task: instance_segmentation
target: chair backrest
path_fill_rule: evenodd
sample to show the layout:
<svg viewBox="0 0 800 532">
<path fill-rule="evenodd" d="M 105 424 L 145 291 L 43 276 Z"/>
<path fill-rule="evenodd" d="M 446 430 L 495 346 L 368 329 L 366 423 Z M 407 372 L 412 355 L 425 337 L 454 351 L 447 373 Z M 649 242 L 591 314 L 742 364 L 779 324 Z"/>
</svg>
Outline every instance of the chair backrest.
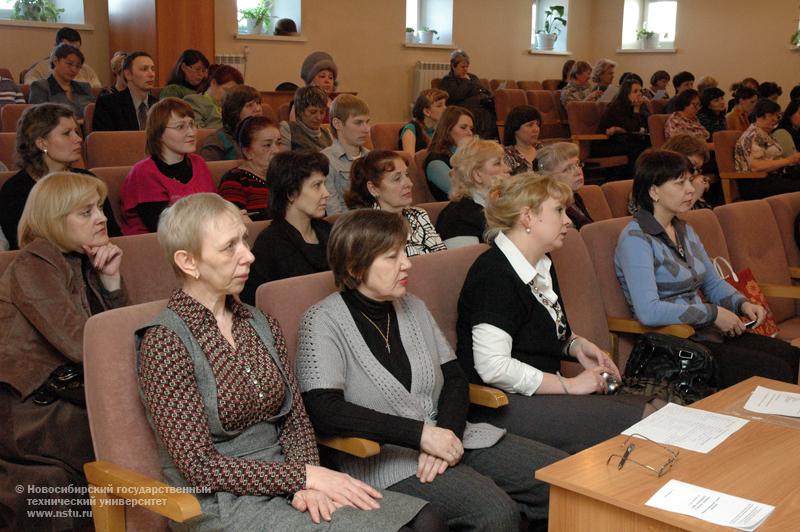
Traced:
<svg viewBox="0 0 800 532">
<path fill-rule="evenodd" d="M 567 114 L 571 135 L 580 135 L 597 134 L 598 128 L 605 107 L 598 102 L 580 101 L 571 101 L 567 103 Z M 583 141 L 579 142 L 580 150 L 580 159 L 583 160 L 589 157 L 590 153 L 590 142 Z"/>
<path fill-rule="evenodd" d="M 17 124 L 22 114 L 31 104 L 25 104 L 9 103 L 4 105 L 0 109 L 0 124 L 1 126 L 0 131 L 5 132 L 16 132 Z"/>
<path fill-rule="evenodd" d="M 653 114 L 648 117 L 648 126 L 652 148 L 660 148 L 666 140 L 665 135 L 665 124 L 670 115 L 666 114 Z"/>
<path fill-rule="evenodd" d="M 93 124 L 93 117 L 95 110 L 96 104 L 93 102 L 89 102 L 84 108 L 84 122 L 82 127 L 83 129 L 84 136 L 88 136 L 93 130 L 92 126 Z"/>
<path fill-rule="evenodd" d="M 9 170 L 17 170 L 18 168 L 16 162 L 16 134 L 11 132 L 0 132 L 0 160 L 7 166 Z"/>
<path fill-rule="evenodd" d="M 291 104 L 287 102 L 282 104 L 278 108 L 277 112 L 279 121 L 289 121 L 291 112 Z"/>
<path fill-rule="evenodd" d="M 680 218 L 689 223 L 698 235 L 708 255 L 712 260 L 716 257 L 722 257 L 726 259 L 730 259 L 729 252 L 726 239 L 717 217 L 711 209 L 697 209 L 686 212 L 680 215 Z"/>
<path fill-rule="evenodd" d="M 778 226 L 770 205 L 764 199 L 732 203 L 715 208 L 714 212 L 718 218 L 726 239 L 732 266 L 737 272 L 749 267 L 758 282 L 788 285 L 792 283 L 789 274 L 789 266 Z M 796 311 L 794 303 L 791 299 L 769 298 L 769 304 L 777 323 L 795 316 Z"/>
<path fill-rule="evenodd" d="M 528 90 L 543 90 L 542 83 L 538 81 L 517 81 L 517 88 L 527 91 Z"/>
<path fill-rule="evenodd" d="M 205 162 L 207 164 L 216 187 L 218 188 L 222 177 L 226 173 L 230 170 L 239 166 L 243 161 L 236 159 L 232 160 L 210 161 Z"/>
<path fill-rule="evenodd" d="M 269 104 L 264 104 L 262 100 L 262 115 L 271 119 L 274 123 L 278 124 L 279 122 L 278 118 L 279 118 L 277 111 L 276 113 L 276 108 Z"/>
<path fill-rule="evenodd" d="M 168 298 L 173 290 L 179 287 L 180 283 L 166 259 L 158 242 L 156 233 L 145 234 L 117 237 L 110 239 L 123 251 L 123 258 L 120 268 L 120 272 L 128 293 L 130 304 L 139 304 Z"/>
<path fill-rule="evenodd" d="M 425 210 L 428 214 L 432 224 L 435 225 L 441 212 L 449 203 L 448 201 L 443 201 L 439 202 L 434 202 L 419 204 L 415 206 Z"/>
<path fill-rule="evenodd" d="M 25 84 L 21 84 L 21 88 L 25 101 L 27 102 L 29 101 L 30 91 L 30 85 Z M 28 71 L 23 71 L 23 73 L 24 73 Z"/>
<path fill-rule="evenodd" d="M 370 137 L 374 150 L 397 150 L 399 143 L 399 133 L 405 122 L 391 122 L 389 123 L 377 123 L 372 125 L 370 129 Z"/>
<path fill-rule="evenodd" d="M 536 108 L 540 113 L 542 117 L 542 123 L 540 127 L 540 138 L 544 139 L 561 138 L 569 138 L 571 130 L 567 122 L 566 111 L 560 102 L 560 98 L 556 92 L 548 90 L 526 90 L 526 100 L 528 104 Z"/>
<path fill-rule="evenodd" d="M 668 99 L 656 99 L 650 101 L 650 107 L 652 111 L 652 114 L 665 114 L 666 109 L 668 104 L 670 100 Z"/>
<path fill-rule="evenodd" d="M 610 181 L 603 184 L 601 188 L 606 198 L 613 217 L 621 217 L 629 215 L 628 208 L 628 204 L 632 191 L 633 179 L 626 180 Z"/>
<path fill-rule="evenodd" d="M 516 80 L 500 79 L 490 79 L 490 87 L 493 92 L 499 89 L 514 89 L 518 88 Z"/>
<path fill-rule="evenodd" d="M 484 245 L 476 245 L 435 253 L 411 257 L 412 267 L 409 277 L 408 291 L 424 301 L 450 344 L 455 349 L 456 336 L 457 302 L 467 271 L 477 257 L 488 248 Z M 256 293 L 256 306 L 278 320 L 284 335 L 288 352 L 291 358 L 295 356 L 299 324 L 303 315 L 308 308 L 336 290 L 331 271 L 271 282 L 260 286 Z"/>
<path fill-rule="evenodd" d="M 798 243 L 795 239 L 795 220 L 800 213 L 800 192 L 794 192 L 772 196 L 765 199 L 770 206 L 778 226 L 789 266 L 792 267 L 800 267 L 800 248 L 798 248 Z"/>
<path fill-rule="evenodd" d="M 717 163 L 722 185 L 724 198 L 727 204 L 738 198 L 738 189 L 735 180 L 725 179 L 726 175 L 736 173 L 734 154 L 736 144 L 742 133 L 741 131 L 732 130 L 716 131 L 712 137 L 714 144 L 714 149 L 715 159 Z"/>
<path fill-rule="evenodd" d="M 562 80 L 556 79 L 546 79 L 542 81 L 542 89 L 550 91 L 554 91 L 558 90 L 558 87 Z"/>
<path fill-rule="evenodd" d="M 411 165 L 409 168 L 409 174 L 414 182 L 414 186 L 412 190 L 413 202 L 415 204 L 435 202 L 435 200 L 430 190 L 425 171 L 425 163 L 428 153 L 428 149 L 424 149 L 415 153 L 413 160 L 413 172 L 411 172 Z"/>
<path fill-rule="evenodd" d="M 498 89 L 495 93 L 495 108 L 497 116 L 497 120 L 501 122 L 505 121 L 509 112 L 515 107 L 519 105 L 524 105 L 527 103 L 524 90 L 518 89 Z"/>
<path fill-rule="evenodd" d="M 131 166 L 118 166 L 116 167 L 106 167 L 92 168 L 91 171 L 99 178 L 104 181 L 107 187 L 107 196 L 117 222 L 120 223 L 122 219 L 121 190 L 124 180 L 130 170 Z"/>
<path fill-rule="evenodd" d="M 148 422 L 138 392 L 134 345 L 134 332 L 154 319 L 167 303 L 162 300 L 100 313 L 90 318 L 84 327 L 84 375 L 88 417 L 95 454 L 98 460 L 106 460 L 155 479 L 162 479 L 158 448 L 155 436 Z M 168 529 L 166 519 L 146 510 L 133 507 L 125 511 L 127 531 L 146 530 L 164 531 Z"/>
<path fill-rule="evenodd" d="M 130 166 L 145 158 L 146 131 L 95 131 L 86 137 L 86 156 L 88 168 L 115 166 Z"/>
<path fill-rule="evenodd" d="M 594 185 L 583 185 L 578 191 L 593 221 L 598 221 L 608 219 L 613 217 L 612 211 L 600 186 Z"/>
</svg>

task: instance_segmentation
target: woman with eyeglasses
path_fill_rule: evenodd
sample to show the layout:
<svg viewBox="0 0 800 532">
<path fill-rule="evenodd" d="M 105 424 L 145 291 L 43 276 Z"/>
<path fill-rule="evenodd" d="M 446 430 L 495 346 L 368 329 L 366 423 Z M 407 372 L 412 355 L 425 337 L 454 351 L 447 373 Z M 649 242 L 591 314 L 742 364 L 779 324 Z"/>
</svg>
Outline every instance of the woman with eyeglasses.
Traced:
<svg viewBox="0 0 800 532">
<path fill-rule="evenodd" d="M 158 102 L 149 110 L 146 132 L 146 152 L 149 156 L 132 167 L 123 183 L 120 196 L 122 207 L 122 231 L 124 235 L 130 235 L 156 232 L 161 212 L 180 198 L 199 192 L 217 192 L 210 172 L 203 158 L 195 154 L 197 129 L 192 108 L 189 104 L 176 98 L 168 98 Z"/>
<path fill-rule="evenodd" d="M 49 77 L 33 82 L 30 87 L 30 94 L 28 98 L 28 103 L 37 104 L 46 102 L 63 104 L 69 106 L 75 114 L 79 123 L 83 123 L 83 114 L 85 106 L 96 100 L 89 83 L 74 81 L 84 64 L 84 56 L 80 49 L 67 43 L 62 43 L 56 47 L 52 53 L 50 62 L 51 68 L 51 73 Z"/>
<path fill-rule="evenodd" d="M 161 91 L 159 95 L 160 99 L 171 97 L 183 98 L 190 94 L 202 94 L 206 89 L 208 73 L 210 63 L 203 53 L 197 50 L 187 49 L 179 57 L 170 74 L 167 84 Z"/>
<path fill-rule="evenodd" d="M 566 213 L 575 228 L 579 230 L 582 226 L 594 222 L 587 209 L 578 191 L 584 184 L 583 164 L 579 159 L 579 149 L 576 144 L 567 142 L 558 142 L 546 146 L 539 151 L 539 172 L 553 177 L 569 186 L 573 194 L 573 202 L 566 207 Z"/>
<path fill-rule="evenodd" d="M 698 116 L 701 106 L 701 101 L 699 93 L 693 89 L 688 89 L 678 94 L 674 99 L 674 105 L 675 111 L 668 118 L 664 126 L 664 132 L 666 140 L 677 134 L 684 133 L 696 136 L 708 142 L 710 141 L 710 136 L 708 131 L 699 121 Z"/>
</svg>

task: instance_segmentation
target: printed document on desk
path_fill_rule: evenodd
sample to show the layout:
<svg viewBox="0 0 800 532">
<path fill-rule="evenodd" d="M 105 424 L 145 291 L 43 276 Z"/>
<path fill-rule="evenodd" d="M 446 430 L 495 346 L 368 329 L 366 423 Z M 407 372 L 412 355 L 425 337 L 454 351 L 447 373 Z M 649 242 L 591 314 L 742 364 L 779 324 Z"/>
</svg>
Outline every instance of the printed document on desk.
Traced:
<svg viewBox="0 0 800 532">
<path fill-rule="evenodd" d="M 774 390 L 758 385 L 744 406 L 746 410 L 753 412 L 767 414 L 772 414 L 795 417 L 800 417 L 800 394 L 796 393 Z"/>
<path fill-rule="evenodd" d="M 718 525 L 730 527 L 750 532 L 754 530 L 764 522 L 774 509 L 774 506 L 756 502 L 675 480 L 670 480 L 649 499 L 645 504 L 652 507 L 693 517 Z"/>
<path fill-rule="evenodd" d="M 680 406 L 669 402 L 667 405 L 624 431 L 622 435 L 640 434 L 661 444 L 676 446 L 685 449 L 702 453 L 707 453 L 717 446 L 747 423 L 746 419 Z"/>
</svg>

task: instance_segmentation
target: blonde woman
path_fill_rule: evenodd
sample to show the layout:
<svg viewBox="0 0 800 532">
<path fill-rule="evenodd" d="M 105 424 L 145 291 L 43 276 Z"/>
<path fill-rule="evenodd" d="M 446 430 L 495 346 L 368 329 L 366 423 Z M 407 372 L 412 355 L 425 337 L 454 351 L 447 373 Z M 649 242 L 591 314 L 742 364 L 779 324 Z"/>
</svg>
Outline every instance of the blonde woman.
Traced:
<svg viewBox="0 0 800 532">
<path fill-rule="evenodd" d="M 503 148 L 497 143 L 473 137 L 462 145 L 452 157 L 450 203 L 442 210 L 437 221 L 437 230 L 449 249 L 484 242 L 485 222 L 484 212 L 487 194 L 497 177 L 509 174 L 509 168 L 505 161 Z"/>
</svg>

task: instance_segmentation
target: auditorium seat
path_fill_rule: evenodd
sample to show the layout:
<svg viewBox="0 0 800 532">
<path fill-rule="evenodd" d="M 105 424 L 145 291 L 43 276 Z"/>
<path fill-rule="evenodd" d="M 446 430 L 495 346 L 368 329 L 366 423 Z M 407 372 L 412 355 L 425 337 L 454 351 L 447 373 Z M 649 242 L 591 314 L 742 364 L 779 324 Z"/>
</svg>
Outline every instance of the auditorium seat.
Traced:
<svg viewBox="0 0 800 532">
<path fill-rule="evenodd" d="M 0 122 L 1 126 L 0 131 L 5 132 L 16 132 L 18 122 L 22 114 L 32 104 L 22 104 L 10 103 L 3 105 L 0 109 Z"/>
<path fill-rule="evenodd" d="M 547 90 L 525 90 L 527 104 L 536 108 L 542 116 L 542 123 L 540 126 L 540 139 L 552 141 L 569 141 L 570 134 L 570 130 L 565 111 L 560 101 L 558 93 Z"/>
<path fill-rule="evenodd" d="M 442 78 L 433 78 L 431 81 L 431 88 L 438 88 L 441 82 Z"/>
<path fill-rule="evenodd" d="M 223 175 L 234 168 L 238 167 L 244 161 L 238 160 L 224 160 L 220 161 L 207 161 L 207 164 L 216 187 L 218 188 Z"/>
<path fill-rule="evenodd" d="M 4 78 L 14 80 L 13 75 L 9 69 L 3 67 L 1 68 L 0 69 L 0 78 Z"/>
<path fill-rule="evenodd" d="M 116 220 L 120 225 L 122 218 L 121 212 L 122 212 L 120 195 L 123 182 L 130 170 L 131 166 L 118 166 L 114 167 L 103 167 L 91 168 L 91 172 L 93 173 L 105 183 L 107 187 L 107 196 Z"/>
<path fill-rule="evenodd" d="M 16 134 L 9 132 L 0 132 L 0 160 L 7 166 L 9 170 L 15 170 L 18 168 L 16 162 L 16 151 L 15 147 L 16 143 Z"/>
<path fill-rule="evenodd" d="M 629 202 L 632 191 L 633 181 L 631 178 L 626 180 L 611 181 L 603 184 L 601 188 L 606 198 L 613 217 L 622 217 L 629 216 L 628 207 Z"/>
<path fill-rule="evenodd" d="M 285 121 L 289 121 L 291 112 L 291 104 L 287 102 L 282 104 L 278 108 L 277 113 L 278 121 L 280 122 Z"/>
<path fill-rule="evenodd" d="M 518 89 L 498 89 L 495 93 L 495 109 L 497 117 L 497 121 L 498 127 L 502 128 L 510 111 L 516 106 L 523 105 L 527 103 L 524 90 Z"/>
<path fill-rule="evenodd" d="M 198 151 L 207 137 L 213 134 L 217 131 L 216 129 L 206 128 L 201 128 L 196 130 L 196 140 L 197 149 Z"/>
<path fill-rule="evenodd" d="M 578 191 L 592 220 L 597 221 L 611 218 L 613 217 L 611 209 L 601 188 L 596 185 L 583 185 Z"/>
<path fill-rule="evenodd" d="M 665 133 L 665 124 L 670 115 L 666 114 L 653 114 L 648 117 L 648 128 L 650 135 L 651 143 L 652 147 L 656 149 L 661 147 L 666 140 Z"/>
<path fill-rule="evenodd" d="M 670 100 L 668 99 L 655 99 L 650 101 L 650 107 L 653 114 L 665 114 L 666 109 L 668 104 Z"/>
<path fill-rule="evenodd" d="M 370 128 L 370 138 L 374 150 L 397 150 L 399 145 L 399 133 L 405 122 L 391 122 L 387 123 L 375 123 Z"/>
<path fill-rule="evenodd" d="M 798 248 L 798 243 L 795 239 L 795 221 L 800 213 L 800 192 L 796 192 L 772 196 L 765 199 L 771 208 L 776 221 L 783 244 L 790 270 L 790 274 L 793 279 L 800 279 L 800 248 Z"/>
<path fill-rule="evenodd" d="M 517 80 L 517 87 L 523 91 L 532 90 L 543 90 L 542 82 L 536 81 L 521 81 Z"/>
<path fill-rule="evenodd" d="M 561 79 L 546 79 L 542 81 L 542 90 L 554 91 L 558 90 L 558 87 L 561 82 Z"/>
<path fill-rule="evenodd" d="M 499 89 L 514 89 L 518 88 L 516 80 L 504 79 L 491 79 L 489 82 L 490 88 L 493 92 Z"/>
<path fill-rule="evenodd" d="M 93 119 L 96 103 L 92 102 L 86 105 L 84 109 L 84 122 L 82 126 L 84 137 L 89 135 L 93 130 Z"/>
<path fill-rule="evenodd" d="M 607 135 L 597 133 L 601 117 L 606 106 L 600 102 L 572 101 L 567 103 L 567 112 L 572 140 L 579 144 L 580 150 L 580 159 L 588 166 L 595 168 L 611 168 L 624 166 L 628 165 L 628 156 L 590 157 L 590 146 L 593 141 L 609 139 Z"/>
<path fill-rule="evenodd" d="M 764 172 L 740 172 L 736 170 L 734 160 L 734 154 L 735 146 L 742 133 L 741 131 L 735 131 L 727 130 L 715 132 L 712 137 L 714 144 L 715 156 L 719 171 L 720 181 L 722 187 L 725 203 L 730 203 L 738 199 L 739 195 L 736 180 L 741 179 L 763 179 L 768 175 Z"/>
<path fill-rule="evenodd" d="M 410 171 L 409 174 L 414 184 L 412 191 L 413 200 L 413 204 L 430 203 L 435 201 L 429 186 L 425 171 L 425 163 L 428 153 L 428 149 L 419 150 L 414 156 L 413 161 L 413 172 Z"/>
<path fill-rule="evenodd" d="M 94 131 L 85 139 L 85 145 L 87 164 L 89 168 L 115 166 L 130 166 L 145 158 L 146 131 Z"/>
<path fill-rule="evenodd" d="M 427 212 L 432 224 L 435 226 L 439 216 L 441 212 L 449 203 L 448 201 L 443 201 L 441 202 L 435 202 L 423 203 L 415 205 L 415 206 L 423 209 Z"/>
</svg>

